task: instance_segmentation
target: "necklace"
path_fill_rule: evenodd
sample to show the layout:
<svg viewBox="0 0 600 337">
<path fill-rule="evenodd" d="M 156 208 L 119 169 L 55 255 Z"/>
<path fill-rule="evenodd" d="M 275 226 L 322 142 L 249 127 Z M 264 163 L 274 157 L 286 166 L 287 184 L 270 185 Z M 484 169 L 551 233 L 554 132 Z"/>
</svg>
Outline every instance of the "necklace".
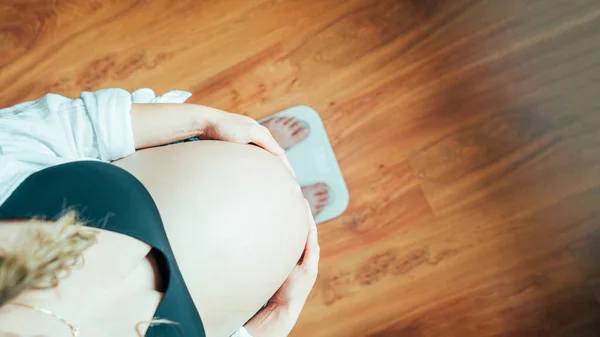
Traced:
<svg viewBox="0 0 600 337">
<path fill-rule="evenodd" d="M 57 314 L 49 310 L 42 308 L 38 308 L 38 307 L 25 304 L 24 303 L 12 302 L 13 303 L 8 303 L 10 304 L 27 308 L 34 310 L 52 317 L 60 321 L 66 325 L 70 328 L 72 337 L 77 337 L 79 333 L 79 329 L 74 326 L 68 321 L 64 318 Z"/>
</svg>

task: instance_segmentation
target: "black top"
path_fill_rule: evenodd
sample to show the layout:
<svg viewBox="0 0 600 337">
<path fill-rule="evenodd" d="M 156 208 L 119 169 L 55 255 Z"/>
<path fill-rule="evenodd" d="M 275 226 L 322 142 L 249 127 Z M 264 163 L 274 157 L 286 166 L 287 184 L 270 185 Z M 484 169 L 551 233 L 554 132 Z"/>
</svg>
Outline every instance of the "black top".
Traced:
<svg viewBox="0 0 600 337">
<path fill-rule="evenodd" d="M 144 242 L 152 247 L 162 276 L 165 283 L 165 294 L 156 311 L 154 317 L 174 321 L 178 325 L 162 324 L 151 326 L 146 333 L 145 337 L 171 337 L 182 336 L 205 337 L 203 325 L 182 276 L 166 235 L 160 215 L 154 202 L 149 193 L 139 180 L 121 168 L 107 163 L 92 161 L 78 161 L 47 168 L 31 175 L 22 183 L 0 207 L 0 220 L 40 217 L 47 219 L 55 219 L 67 210 L 77 210 L 82 219 L 88 220 L 88 226 L 102 226 L 102 229 L 124 234 Z"/>
</svg>

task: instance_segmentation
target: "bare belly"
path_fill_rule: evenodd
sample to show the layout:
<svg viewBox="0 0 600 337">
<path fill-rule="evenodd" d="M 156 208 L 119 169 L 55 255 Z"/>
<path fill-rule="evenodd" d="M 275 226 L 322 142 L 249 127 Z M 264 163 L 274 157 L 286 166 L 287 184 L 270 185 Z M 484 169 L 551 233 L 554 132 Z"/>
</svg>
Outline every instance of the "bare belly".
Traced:
<svg viewBox="0 0 600 337">
<path fill-rule="evenodd" d="M 156 202 L 172 247 L 185 280 L 204 323 L 208 336 L 225 336 L 236 330 L 258 310 L 279 287 L 300 257 L 306 238 L 308 223 L 304 199 L 294 178 L 279 160 L 265 151 L 252 146 L 210 141 L 200 141 L 138 151 L 133 155 L 114 163 L 128 171 L 141 180 Z"/>
</svg>

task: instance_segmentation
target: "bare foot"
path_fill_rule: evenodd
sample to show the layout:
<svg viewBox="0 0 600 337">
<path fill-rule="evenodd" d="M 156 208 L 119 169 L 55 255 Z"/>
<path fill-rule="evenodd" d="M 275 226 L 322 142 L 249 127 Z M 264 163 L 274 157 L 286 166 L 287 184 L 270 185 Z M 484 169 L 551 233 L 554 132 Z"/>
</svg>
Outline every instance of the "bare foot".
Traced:
<svg viewBox="0 0 600 337">
<path fill-rule="evenodd" d="M 308 202 L 310 206 L 313 217 L 316 217 L 324 208 L 328 204 L 329 198 L 328 191 L 330 187 L 326 184 L 322 183 L 318 183 L 313 185 L 302 187 L 302 192 L 305 198 Z"/>
<path fill-rule="evenodd" d="M 260 123 L 268 129 L 274 138 L 284 150 L 287 150 L 303 140 L 309 135 L 309 131 L 300 120 L 292 117 L 274 117 Z M 313 185 L 302 187 L 302 192 L 309 204 L 314 218 L 321 212 L 328 203 L 329 199 L 328 191 L 329 187 L 323 183 L 318 183 Z"/>
<path fill-rule="evenodd" d="M 301 121 L 292 117 L 273 117 L 261 123 L 264 126 L 269 130 L 273 137 L 284 150 L 287 150 L 296 144 L 307 138 L 309 131 Z"/>
</svg>

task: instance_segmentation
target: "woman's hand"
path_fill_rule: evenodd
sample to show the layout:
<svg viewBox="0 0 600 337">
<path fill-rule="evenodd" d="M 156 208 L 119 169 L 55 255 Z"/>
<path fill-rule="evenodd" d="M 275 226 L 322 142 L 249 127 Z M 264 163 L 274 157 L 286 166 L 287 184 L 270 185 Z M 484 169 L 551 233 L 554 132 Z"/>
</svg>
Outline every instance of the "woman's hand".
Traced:
<svg viewBox="0 0 600 337">
<path fill-rule="evenodd" d="M 255 120 L 249 117 L 242 115 L 204 107 L 201 107 L 206 111 L 207 117 L 207 122 L 201 138 L 220 140 L 242 144 L 253 143 L 277 156 L 282 156 L 284 152 L 283 148 L 278 144 L 272 136 L 267 128 L 261 125 Z"/>
<path fill-rule="evenodd" d="M 300 260 L 286 280 L 277 292 L 273 296 L 268 303 L 275 306 L 292 308 L 297 310 L 299 314 L 316 280 L 318 272 L 318 267 L 320 256 L 320 247 L 318 241 L 318 235 L 316 225 L 313 217 L 310 211 L 310 207 L 307 202 L 307 207 L 309 214 L 310 221 L 311 221 L 304 252 Z"/>
<path fill-rule="evenodd" d="M 255 120 L 244 115 L 227 112 L 202 106 L 199 106 L 203 109 L 206 116 L 206 124 L 202 133 L 199 138 L 219 140 L 243 144 L 253 143 L 280 158 L 294 176 L 296 175 L 288 160 L 283 149 L 275 140 L 268 129 L 260 124 Z"/>
<path fill-rule="evenodd" d="M 304 252 L 300 260 L 286 280 L 280 288 L 269 301 L 266 307 L 253 317 L 245 326 L 247 330 L 251 333 L 253 337 L 283 337 L 287 336 L 295 324 L 307 299 L 310 292 L 316 281 L 320 256 L 320 249 L 319 245 L 316 225 L 310 211 L 310 207 L 307 202 L 307 211 L 311 222 L 307 240 Z"/>
<path fill-rule="evenodd" d="M 160 104 L 132 104 L 130 113 L 135 145 L 138 149 L 167 144 L 180 140 L 195 137 L 202 139 L 212 139 L 245 144 L 253 143 L 280 158 L 293 175 L 293 171 L 285 155 L 283 150 L 271 135 L 269 131 L 252 118 L 242 115 L 227 112 L 199 105 L 180 103 L 174 104 L 162 103 Z"/>
</svg>

